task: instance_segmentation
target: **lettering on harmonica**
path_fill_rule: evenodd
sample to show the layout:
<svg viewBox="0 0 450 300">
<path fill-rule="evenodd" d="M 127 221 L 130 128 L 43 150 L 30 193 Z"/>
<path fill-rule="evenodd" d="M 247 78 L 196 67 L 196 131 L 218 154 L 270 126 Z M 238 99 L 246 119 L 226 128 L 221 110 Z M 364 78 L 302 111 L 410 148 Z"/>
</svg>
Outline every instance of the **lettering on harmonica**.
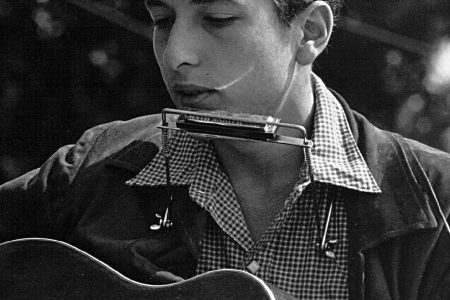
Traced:
<svg viewBox="0 0 450 300">
<path fill-rule="evenodd" d="M 176 123 L 178 127 L 189 132 L 206 133 L 242 137 L 248 137 L 266 139 L 274 136 L 278 128 L 278 126 L 271 124 L 265 124 L 255 123 L 255 121 L 260 122 L 278 123 L 282 120 L 269 116 L 254 115 L 241 113 L 233 113 L 222 111 L 208 111 L 206 115 L 201 115 L 182 114 Z"/>
</svg>

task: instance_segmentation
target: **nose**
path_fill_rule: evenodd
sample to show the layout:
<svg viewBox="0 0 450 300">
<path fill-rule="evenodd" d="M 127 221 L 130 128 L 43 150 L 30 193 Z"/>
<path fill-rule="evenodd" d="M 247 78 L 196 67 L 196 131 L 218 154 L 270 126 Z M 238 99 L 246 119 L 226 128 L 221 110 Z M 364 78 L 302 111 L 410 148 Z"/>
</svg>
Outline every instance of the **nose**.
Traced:
<svg viewBox="0 0 450 300">
<path fill-rule="evenodd" d="M 164 63 L 174 70 L 179 70 L 183 66 L 194 66 L 199 64 L 199 51 L 200 43 L 196 32 L 186 22 L 176 20 L 173 26 L 163 55 Z"/>
</svg>

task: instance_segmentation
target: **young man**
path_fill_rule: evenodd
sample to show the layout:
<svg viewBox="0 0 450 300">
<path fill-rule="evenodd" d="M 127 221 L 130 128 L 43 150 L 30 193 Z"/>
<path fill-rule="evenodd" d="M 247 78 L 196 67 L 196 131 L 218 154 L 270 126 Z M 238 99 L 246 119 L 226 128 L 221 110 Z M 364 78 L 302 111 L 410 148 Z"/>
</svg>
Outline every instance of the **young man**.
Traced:
<svg viewBox="0 0 450 300">
<path fill-rule="evenodd" d="M 219 110 L 231 112 L 275 116 L 285 122 L 304 126 L 313 142 L 312 154 L 313 182 L 309 176 L 302 148 L 283 145 L 216 139 L 209 141 L 194 139 L 185 133 L 174 134 L 170 141 L 170 151 L 173 201 L 170 210 L 174 226 L 156 231 L 151 230 L 156 215 L 167 202 L 164 158 L 155 145 L 160 146 L 159 116 L 148 116 L 125 122 L 115 122 L 90 129 L 75 145 L 63 147 L 40 168 L 0 187 L 0 237 L 4 240 L 33 235 L 62 239 L 87 251 L 136 280 L 153 283 L 175 282 L 213 269 L 230 268 L 246 270 L 290 294 L 303 299 L 446 299 L 450 294 L 449 254 L 450 237 L 445 220 L 450 211 L 450 155 L 378 129 L 361 116 L 351 110 L 340 96 L 328 90 L 324 84 L 311 70 L 315 59 L 327 46 L 333 27 L 333 15 L 339 8 L 339 1 L 235 0 L 148 0 L 146 4 L 155 25 L 153 41 L 155 54 L 168 90 L 177 108 L 208 111 Z M 322 239 L 327 242 L 325 248 L 318 247 Z M 280 133 L 292 135 L 288 130 L 280 129 Z"/>
</svg>

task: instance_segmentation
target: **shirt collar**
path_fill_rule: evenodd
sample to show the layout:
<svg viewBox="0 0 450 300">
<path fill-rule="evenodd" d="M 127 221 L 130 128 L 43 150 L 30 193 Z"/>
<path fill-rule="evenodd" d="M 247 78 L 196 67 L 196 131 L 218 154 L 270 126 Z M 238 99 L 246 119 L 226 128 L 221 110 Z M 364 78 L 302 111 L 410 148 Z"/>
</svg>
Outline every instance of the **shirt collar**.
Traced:
<svg viewBox="0 0 450 300">
<path fill-rule="evenodd" d="M 314 124 L 312 138 L 313 143 L 312 154 L 312 162 L 315 173 L 315 179 L 319 181 L 359 191 L 373 193 L 382 193 L 369 169 L 360 151 L 359 150 L 352 134 L 342 106 L 317 75 L 312 74 L 312 82 L 315 93 L 315 103 Z"/>
<path fill-rule="evenodd" d="M 314 145 L 312 149 L 312 162 L 315 173 L 315 180 L 359 191 L 373 193 L 380 193 L 381 191 L 366 164 L 351 133 L 344 111 L 336 99 L 326 87 L 319 77 L 313 74 L 312 79 L 313 88 L 315 93 L 315 106 L 314 125 L 312 139 Z M 170 152 L 171 184 L 176 185 L 191 185 L 190 191 L 198 190 L 206 191 L 205 200 L 208 194 L 212 193 L 217 182 L 224 179 L 214 148 L 211 143 L 193 139 L 187 134 L 183 132 L 177 132 L 171 137 L 169 145 Z M 157 186 L 166 184 L 165 165 L 164 158 L 161 151 L 142 171 L 133 178 L 126 182 L 129 185 L 144 186 Z M 204 178 L 208 178 L 207 183 Z"/>
</svg>

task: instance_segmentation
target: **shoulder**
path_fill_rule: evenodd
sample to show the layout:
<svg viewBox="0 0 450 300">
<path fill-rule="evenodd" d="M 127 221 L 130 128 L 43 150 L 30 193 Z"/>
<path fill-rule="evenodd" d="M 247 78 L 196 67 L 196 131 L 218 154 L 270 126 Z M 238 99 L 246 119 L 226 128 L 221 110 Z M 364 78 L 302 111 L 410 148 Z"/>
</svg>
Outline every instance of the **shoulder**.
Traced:
<svg viewBox="0 0 450 300">
<path fill-rule="evenodd" d="M 422 163 L 432 165 L 441 163 L 446 167 L 450 162 L 450 153 L 445 152 L 422 143 L 402 136 L 399 134 L 378 128 L 369 121 L 362 115 L 352 110 L 352 115 L 355 121 L 355 125 L 357 134 L 357 138 L 360 148 L 367 148 L 367 152 L 373 150 L 374 148 L 380 151 L 380 147 L 384 149 L 395 149 L 395 147 L 391 147 L 393 142 L 398 143 L 404 148 L 405 146 L 413 152 Z"/>
<path fill-rule="evenodd" d="M 450 196 L 450 185 L 447 183 L 450 182 L 450 153 L 445 152 L 426 145 L 410 139 L 405 139 L 406 141 L 417 158 L 428 177 L 433 181 L 447 181 L 442 183 L 447 185 L 447 188 Z"/>
<path fill-rule="evenodd" d="M 161 143 L 160 138 L 160 131 L 157 126 L 161 124 L 161 118 L 159 114 L 153 115 L 148 115 L 136 118 L 126 121 L 115 121 L 95 126 L 85 131 L 75 144 L 63 147 L 64 148 L 70 147 L 64 154 L 62 161 L 71 166 L 71 172 L 74 176 L 80 169 L 84 169 L 92 165 L 105 160 L 121 151 L 133 142 L 140 141 L 146 141 L 159 147 Z"/>
<path fill-rule="evenodd" d="M 450 174 L 450 154 L 440 150 L 411 139 L 405 138 L 397 134 L 385 131 L 381 131 L 387 136 L 397 145 L 396 155 L 399 160 L 401 167 L 403 173 L 412 175 L 410 184 L 418 187 L 431 198 L 435 198 L 445 210 L 450 204 Z"/>
<path fill-rule="evenodd" d="M 396 165 L 403 174 L 410 174 L 417 180 L 425 175 L 426 179 L 437 189 L 446 194 L 450 201 L 450 174 L 450 154 L 424 144 L 417 141 L 406 138 L 398 134 L 378 128 L 372 124 L 360 114 L 353 112 L 353 116 L 355 121 L 356 135 L 358 146 L 372 172 L 380 178 L 383 178 L 385 172 L 393 172 L 395 168 L 392 167 Z"/>
<path fill-rule="evenodd" d="M 424 144 L 417 141 L 406 138 L 405 139 L 407 142 L 411 147 L 411 148 L 417 155 L 426 159 L 431 157 L 438 160 L 439 161 L 446 162 L 450 162 L 450 153 L 445 152 L 441 150 L 434 148 Z"/>
<path fill-rule="evenodd" d="M 76 162 L 77 157 L 84 157 L 85 164 L 90 164 L 108 157 L 118 152 L 134 141 L 146 141 L 155 144 L 159 147 L 161 143 L 160 138 L 160 131 L 158 127 L 161 123 L 161 118 L 159 114 L 154 114 L 136 118 L 126 121 L 116 121 L 96 126 L 85 131 L 84 133 L 74 146 L 70 154 Z"/>
<path fill-rule="evenodd" d="M 148 141 L 142 149 L 145 155 L 140 155 L 140 159 L 148 159 L 149 155 L 154 155 L 155 151 L 158 151 L 160 134 L 157 127 L 160 123 L 160 115 L 149 115 L 126 121 L 115 121 L 95 126 L 85 131 L 75 144 L 63 146 L 59 149 L 38 169 L 33 170 L 5 184 L 0 187 L 0 198 L 9 193 L 32 193 L 34 198 L 39 191 L 42 193 L 50 189 L 62 191 L 73 182 L 83 169 L 84 171 L 93 165 L 101 165 L 114 155 L 123 152 L 124 149 L 133 142 Z M 128 157 L 134 157 L 132 152 Z"/>
<path fill-rule="evenodd" d="M 115 121 L 95 126 L 85 131 L 80 140 L 85 140 L 91 143 L 96 142 L 96 143 L 101 142 L 105 143 L 112 142 L 118 142 L 120 143 L 135 140 L 146 140 L 151 139 L 158 133 L 159 129 L 157 128 L 161 123 L 161 116 L 158 114 L 148 115 L 139 117 L 125 121 Z"/>
</svg>

